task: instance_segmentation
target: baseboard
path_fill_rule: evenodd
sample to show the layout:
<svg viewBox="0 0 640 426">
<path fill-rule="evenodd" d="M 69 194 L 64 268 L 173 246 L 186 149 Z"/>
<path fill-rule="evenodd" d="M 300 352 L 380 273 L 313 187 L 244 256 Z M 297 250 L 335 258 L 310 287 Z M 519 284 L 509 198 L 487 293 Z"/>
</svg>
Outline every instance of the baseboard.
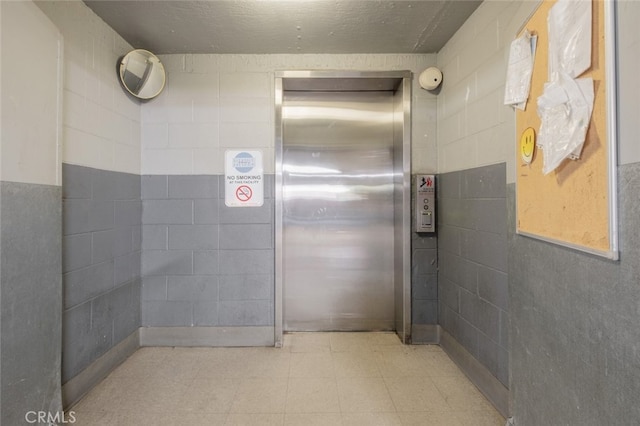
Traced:
<svg viewBox="0 0 640 426">
<path fill-rule="evenodd" d="M 99 383 L 112 371 L 123 362 L 140 347 L 140 341 L 139 332 L 137 329 L 126 338 L 97 359 L 81 372 L 65 383 L 62 387 L 62 399 L 63 409 L 67 410 L 71 407 Z"/>
<path fill-rule="evenodd" d="M 275 346 L 275 327 L 141 327 L 140 332 L 140 346 L 168 346 L 191 347 L 195 346 L 214 347 L 236 347 L 259 346 Z"/>
<path fill-rule="evenodd" d="M 465 374 L 506 419 L 510 416 L 509 390 L 483 365 L 474 357 L 448 333 L 441 329 L 440 334 L 440 344 L 443 349 Z"/>
<path fill-rule="evenodd" d="M 439 344 L 440 338 L 440 327 L 437 325 L 417 325 L 413 324 L 411 328 L 411 344 Z"/>
</svg>

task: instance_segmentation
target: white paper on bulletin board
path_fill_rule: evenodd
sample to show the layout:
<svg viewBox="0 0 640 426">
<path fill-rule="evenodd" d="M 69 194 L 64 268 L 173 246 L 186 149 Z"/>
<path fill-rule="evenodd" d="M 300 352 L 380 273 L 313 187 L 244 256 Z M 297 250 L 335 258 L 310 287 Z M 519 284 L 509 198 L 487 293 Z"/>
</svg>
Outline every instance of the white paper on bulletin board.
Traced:
<svg viewBox="0 0 640 426">
<path fill-rule="evenodd" d="M 505 88 L 504 105 L 510 105 L 521 110 L 525 108 L 530 91 L 530 87 L 536 48 L 537 44 L 537 36 L 525 31 L 524 34 L 513 41 L 510 46 L 509 58 Z"/>
<path fill-rule="evenodd" d="M 591 66 L 592 22 L 592 0 L 558 0 L 551 9 L 548 16 L 548 47 L 549 81 L 555 81 L 557 73 L 565 73 L 573 78 L 577 78 Z"/>
<path fill-rule="evenodd" d="M 594 100 L 594 84 L 592 78 L 577 78 L 591 67 L 592 57 L 591 49 L 592 39 L 592 0 L 558 0 L 551 8 L 547 16 L 548 36 L 548 81 L 545 85 L 543 94 L 538 98 L 538 111 L 541 121 L 538 140 L 538 146 L 543 149 L 544 160 L 543 171 L 545 175 L 552 172 L 566 159 L 579 160 L 590 122 Z"/>
</svg>

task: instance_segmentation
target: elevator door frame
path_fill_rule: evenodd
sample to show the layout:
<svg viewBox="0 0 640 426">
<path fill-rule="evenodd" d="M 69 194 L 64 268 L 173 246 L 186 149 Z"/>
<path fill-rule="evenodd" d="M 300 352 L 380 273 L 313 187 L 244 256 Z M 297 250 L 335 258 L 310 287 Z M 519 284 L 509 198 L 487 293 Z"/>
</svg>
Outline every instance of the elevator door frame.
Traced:
<svg viewBox="0 0 640 426">
<path fill-rule="evenodd" d="M 409 343 L 411 334 L 411 285 L 410 220 L 411 214 L 410 205 L 411 87 L 412 75 L 410 71 L 390 71 L 386 72 L 368 71 L 281 71 L 275 73 L 275 155 L 276 159 L 275 182 L 275 263 L 274 338 L 276 347 L 281 347 L 283 343 L 284 321 L 283 237 L 283 120 L 282 113 L 284 92 L 288 90 L 321 91 L 351 91 L 382 90 L 395 91 L 399 99 L 399 108 L 395 113 L 402 116 L 402 126 L 400 140 L 393 142 L 401 153 L 395 152 L 395 174 L 401 175 L 400 181 L 395 185 L 398 189 L 394 191 L 395 206 L 394 233 L 395 237 L 394 246 L 394 301 L 396 332 L 403 343 Z"/>
</svg>

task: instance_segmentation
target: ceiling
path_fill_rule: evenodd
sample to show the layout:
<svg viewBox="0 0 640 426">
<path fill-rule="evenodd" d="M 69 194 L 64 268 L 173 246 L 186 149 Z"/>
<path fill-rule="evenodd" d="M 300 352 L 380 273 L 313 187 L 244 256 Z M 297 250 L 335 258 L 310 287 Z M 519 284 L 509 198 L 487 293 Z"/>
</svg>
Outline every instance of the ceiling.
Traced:
<svg viewBox="0 0 640 426">
<path fill-rule="evenodd" d="M 212 0 L 204 1 L 182 0 L 84 0 L 87 5 L 135 48 L 144 48 L 158 54 L 181 53 L 226 53 L 249 54 L 302 53 L 348 54 L 353 53 L 434 53 L 439 51 L 442 47 L 479 5 L 482 0 L 419 0 L 415 1 L 359 0 Z"/>
</svg>

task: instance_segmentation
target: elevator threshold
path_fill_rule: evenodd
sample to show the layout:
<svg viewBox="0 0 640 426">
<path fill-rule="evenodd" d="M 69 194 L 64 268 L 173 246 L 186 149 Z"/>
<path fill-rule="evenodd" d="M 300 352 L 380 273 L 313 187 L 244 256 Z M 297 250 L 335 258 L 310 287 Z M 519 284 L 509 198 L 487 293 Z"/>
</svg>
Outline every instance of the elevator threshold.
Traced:
<svg viewBox="0 0 640 426">
<path fill-rule="evenodd" d="M 394 331 L 374 331 L 364 330 L 362 331 L 286 331 L 284 334 L 284 348 L 289 347 L 293 350 L 301 350 L 305 349 L 322 351 L 322 348 L 328 352 L 342 352 L 354 350 L 374 349 L 379 346 L 402 345 L 400 338 Z"/>
</svg>

